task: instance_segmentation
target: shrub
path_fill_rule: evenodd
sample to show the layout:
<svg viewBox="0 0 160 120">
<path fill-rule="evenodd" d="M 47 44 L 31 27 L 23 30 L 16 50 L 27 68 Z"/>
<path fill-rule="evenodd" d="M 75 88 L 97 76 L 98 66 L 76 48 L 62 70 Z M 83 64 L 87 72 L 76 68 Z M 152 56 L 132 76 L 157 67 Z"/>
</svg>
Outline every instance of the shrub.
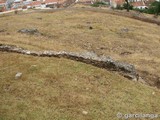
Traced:
<svg viewBox="0 0 160 120">
<path fill-rule="evenodd" d="M 124 9 L 127 9 L 127 3 L 124 3 L 123 6 Z M 129 3 L 129 10 L 133 10 L 133 5 L 130 5 Z"/>
<path fill-rule="evenodd" d="M 154 10 L 154 14 L 156 14 L 158 16 L 160 13 L 160 2 L 156 1 L 152 3 L 150 7 Z"/>
<path fill-rule="evenodd" d="M 150 7 L 147 11 L 148 14 L 155 14 L 155 9 L 152 7 Z"/>
<path fill-rule="evenodd" d="M 133 8 L 133 10 L 143 13 L 147 13 L 148 11 L 148 9 L 145 9 Z"/>
<path fill-rule="evenodd" d="M 151 3 L 151 4 L 148 9 L 144 9 L 143 12 L 150 14 L 154 14 L 159 15 L 160 11 L 160 2 L 154 1 L 156 2 Z"/>
<path fill-rule="evenodd" d="M 96 2 L 90 6 L 95 7 L 104 6 L 109 5 L 107 3 L 103 2 Z"/>
</svg>

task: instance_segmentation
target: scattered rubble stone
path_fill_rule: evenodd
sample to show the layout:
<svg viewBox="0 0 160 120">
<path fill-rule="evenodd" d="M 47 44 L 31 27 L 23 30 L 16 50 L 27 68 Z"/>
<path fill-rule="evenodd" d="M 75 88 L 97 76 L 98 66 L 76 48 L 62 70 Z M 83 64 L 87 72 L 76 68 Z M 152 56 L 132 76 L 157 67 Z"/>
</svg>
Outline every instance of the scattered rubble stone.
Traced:
<svg viewBox="0 0 160 120">
<path fill-rule="evenodd" d="M 155 95 L 155 92 L 152 92 L 152 95 Z"/>
<path fill-rule="evenodd" d="M 129 29 L 127 28 L 123 28 L 122 27 L 121 32 L 127 32 L 125 33 L 129 32 Z"/>
<path fill-rule="evenodd" d="M 22 73 L 18 72 L 17 74 L 16 72 L 15 79 L 19 79 L 22 75 Z"/>
<path fill-rule="evenodd" d="M 86 111 L 82 111 L 82 114 L 87 115 L 89 113 Z"/>
<path fill-rule="evenodd" d="M 109 70 L 118 72 L 125 77 L 132 80 L 138 80 L 139 77 L 136 71 L 134 66 L 130 64 L 117 61 L 116 61 L 109 57 L 105 56 L 98 56 L 93 52 L 77 53 L 61 51 L 60 52 L 52 51 L 41 51 L 39 52 L 26 50 L 22 48 L 12 45 L 8 45 L 0 44 L 0 51 L 12 52 L 24 54 L 28 55 L 44 57 L 57 57 L 61 58 L 61 57 L 65 58 L 82 62 L 93 65 L 97 67 L 102 68 Z"/>
<path fill-rule="evenodd" d="M 40 35 L 41 34 L 37 29 L 33 28 L 34 29 L 28 29 L 25 28 L 21 29 L 17 32 L 22 33 L 33 35 Z"/>
<path fill-rule="evenodd" d="M 31 65 L 31 67 L 37 67 L 37 65 Z"/>
</svg>

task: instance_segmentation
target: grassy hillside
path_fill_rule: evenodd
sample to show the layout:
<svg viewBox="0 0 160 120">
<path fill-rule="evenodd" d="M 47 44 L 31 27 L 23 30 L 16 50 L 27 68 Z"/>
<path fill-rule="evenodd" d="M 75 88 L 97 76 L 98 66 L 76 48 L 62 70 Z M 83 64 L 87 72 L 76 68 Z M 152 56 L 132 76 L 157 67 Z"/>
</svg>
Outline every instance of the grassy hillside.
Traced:
<svg viewBox="0 0 160 120">
<path fill-rule="evenodd" d="M 18 120 L 22 119 L 31 120 L 45 120 L 43 119 L 52 120 L 98 120 L 96 119 L 103 120 L 107 119 L 110 120 L 117 120 L 116 114 L 119 112 L 126 114 L 129 113 L 158 113 L 160 110 L 160 95 L 159 91 L 153 88 L 134 82 L 132 82 L 118 75 L 116 75 L 105 70 L 101 69 L 88 65 L 82 63 L 64 59 L 50 58 L 43 58 L 33 57 L 22 55 L 10 53 L 4 53 L 0 52 L 0 93 L 1 97 L 0 102 L 0 120 Z M 20 79 L 15 80 L 14 77 L 17 72 L 22 72 L 23 74 Z M 89 113 L 85 115 L 81 112 L 86 111 Z"/>
<path fill-rule="evenodd" d="M 35 57 L 10 53 L 0 52 L 0 120 L 19 120 L 23 119 L 30 120 L 97 120 L 118 120 L 116 115 L 119 111 L 124 114 L 135 113 L 158 113 L 160 110 L 160 93 L 158 89 L 150 86 L 130 81 L 120 75 L 89 65 L 65 59 L 51 58 L 45 58 Z M 25 14 L 20 14 L 9 16 L 0 17 L 0 43 L 16 45 L 32 50 L 47 50 L 79 52 L 89 51 L 94 52 L 99 55 L 103 55 L 110 56 L 117 60 L 134 64 L 140 75 L 146 79 L 153 85 L 160 75 L 160 33 L 159 35 L 160 27 L 154 24 L 147 23 L 124 17 L 104 13 L 78 9 L 69 9 L 64 11 L 48 12 Z M 42 35 L 29 35 L 16 32 L 23 28 L 37 28 Z M 16 72 L 21 72 L 23 73 L 21 78 L 16 80 L 14 79 Z M 84 111 L 88 112 L 86 115 Z"/>
<path fill-rule="evenodd" d="M 1 21 L 0 28 L 6 30 L 5 32 L 0 32 L 0 42 L 2 43 L 18 45 L 29 49 L 40 50 L 62 50 L 79 52 L 88 51 L 92 51 L 99 55 L 107 55 L 111 56 L 116 59 L 134 64 L 138 70 L 142 73 L 148 73 L 140 76 L 145 76 L 148 74 L 152 74 L 152 76 L 149 80 L 151 84 L 153 76 L 156 76 L 156 81 L 160 74 L 160 51 L 160 34 L 159 36 L 160 27 L 154 24 L 147 23 L 125 17 L 117 16 L 105 13 L 89 11 L 81 9 L 67 9 L 69 10 L 55 11 L 57 12 L 24 14 L 11 16 L 1 17 Z M 32 36 L 19 33 L 17 31 L 23 28 L 37 28 L 43 35 L 36 36 L 32 34 Z M 89 29 L 91 27 L 94 29 Z"/>
</svg>

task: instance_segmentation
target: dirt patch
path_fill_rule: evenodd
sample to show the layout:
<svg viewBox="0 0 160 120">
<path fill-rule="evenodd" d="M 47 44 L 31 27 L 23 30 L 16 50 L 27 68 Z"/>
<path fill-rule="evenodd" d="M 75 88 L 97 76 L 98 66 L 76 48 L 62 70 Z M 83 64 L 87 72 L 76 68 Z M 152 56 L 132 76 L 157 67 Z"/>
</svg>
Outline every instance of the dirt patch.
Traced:
<svg viewBox="0 0 160 120">
<path fill-rule="evenodd" d="M 143 79 L 147 82 L 148 85 L 156 87 L 160 89 L 160 77 L 154 74 L 150 74 L 149 72 L 145 71 L 138 71 L 139 74 L 142 78 Z"/>
</svg>

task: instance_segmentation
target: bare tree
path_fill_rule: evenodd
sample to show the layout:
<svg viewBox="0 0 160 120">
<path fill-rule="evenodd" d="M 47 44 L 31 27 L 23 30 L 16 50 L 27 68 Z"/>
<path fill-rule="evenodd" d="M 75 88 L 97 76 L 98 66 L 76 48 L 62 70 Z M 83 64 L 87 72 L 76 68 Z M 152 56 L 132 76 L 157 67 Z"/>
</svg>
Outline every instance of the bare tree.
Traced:
<svg viewBox="0 0 160 120">
<path fill-rule="evenodd" d="M 124 0 L 126 1 L 127 9 L 127 11 L 128 13 L 130 8 L 128 7 L 130 7 L 129 2 L 128 0 Z"/>
</svg>

